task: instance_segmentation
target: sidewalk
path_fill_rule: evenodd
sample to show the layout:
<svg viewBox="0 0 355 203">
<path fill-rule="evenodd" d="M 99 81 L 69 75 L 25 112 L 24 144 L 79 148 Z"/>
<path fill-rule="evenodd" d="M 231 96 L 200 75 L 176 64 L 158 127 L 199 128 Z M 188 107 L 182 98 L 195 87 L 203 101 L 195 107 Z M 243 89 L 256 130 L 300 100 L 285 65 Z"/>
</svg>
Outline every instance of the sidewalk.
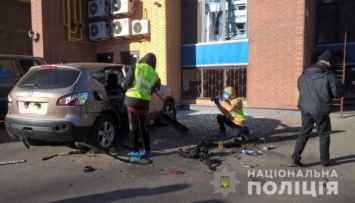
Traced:
<svg viewBox="0 0 355 203">
<path fill-rule="evenodd" d="M 301 125 L 301 115 L 299 111 L 295 110 L 266 109 L 265 109 L 244 108 L 244 113 L 247 118 L 247 124 L 253 132 L 254 136 L 258 137 L 262 137 L 268 135 L 283 133 L 294 132 L 299 132 Z M 334 111 L 330 114 L 332 127 L 332 134 L 343 134 L 348 136 L 352 134 L 355 130 L 355 108 L 344 108 L 341 118 L 340 110 L 335 107 Z M 206 122 L 203 119 L 207 119 L 211 122 L 215 121 L 215 124 L 217 124 L 215 117 L 220 112 L 215 106 L 193 105 L 185 106 L 185 108 L 177 111 L 177 117 L 182 119 L 182 123 L 184 123 L 183 119 L 189 116 L 197 116 L 206 115 L 201 117 L 202 121 L 200 119 L 196 119 L 193 126 L 198 126 L 201 122 L 202 124 Z M 214 127 L 215 130 L 217 130 L 217 126 L 207 126 L 210 127 Z M 191 125 L 187 121 L 186 126 Z M 316 132 L 316 129 L 313 131 Z"/>
<path fill-rule="evenodd" d="M 326 168 L 322 167 L 319 160 L 319 140 L 315 128 L 313 134 L 309 140 L 302 155 L 302 161 L 306 167 L 291 167 L 291 157 L 298 135 L 301 125 L 301 116 L 299 111 L 260 109 L 245 108 L 244 112 L 247 118 L 252 131 L 252 136 L 260 138 L 260 140 L 253 142 L 247 142 L 241 141 L 242 147 L 238 149 L 227 149 L 220 151 L 218 148 L 211 151 L 211 159 L 220 159 L 221 165 L 217 167 L 217 171 L 221 171 L 225 168 L 236 173 L 236 179 L 241 182 L 236 188 L 243 189 L 246 195 L 248 187 L 247 183 L 252 180 L 261 183 L 261 186 L 267 182 L 272 182 L 277 184 L 277 191 L 281 192 L 280 182 L 287 181 L 307 183 L 309 187 L 312 182 L 316 183 L 316 197 L 309 195 L 298 195 L 288 196 L 295 202 L 304 202 L 308 201 L 313 202 L 353 202 L 355 197 L 353 190 L 355 186 L 355 150 L 355 111 L 350 109 L 343 112 L 343 118 L 340 118 L 340 114 L 337 110 L 331 114 L 332 129 L 330 151 L 330 156 L 338 165 Z M 214 136 L 218 129 L 218 125 L 215 117 L 219 113 L 215 106 L 199 106 L 191 105 L 189 110 L 178 110 L 177 115 L 178 121 L 190 128 L 190 132 L 187 136 L 191 141 L 196 135 L 200 139 Z M 265 172 L 293 172 L 303 172 L 303 176 L 299 177 L 285 177 L 277 176 L 273 178 L 267 177 L 256 177 L 254 176 L 260 172 L 265 175 Z M 325 187 L 323 196 L 317 184 L 324 182 L 326 185 L 329 180 L 338 184 L 338 195 L 324 195 L 327 191 Z M 282 199 L 286 201 L 285 196 L 276 195 L 262 195 L 260 196 L 253 196 L 253 201 L 258 202 L 277 201 Z M 256 151 L 260 151 L 265 155 L 253 157 L 243 154 L 241 148 L 247 148 Z M 331 172 L 336 173 L 336 176 L 330 177 Z M 271 146 L 271 151 L 265 148 Z M 249 177 L 252 172 L 254 177 Z M 313 174 L 321 174 L 320 177 Z"/>
</svg>

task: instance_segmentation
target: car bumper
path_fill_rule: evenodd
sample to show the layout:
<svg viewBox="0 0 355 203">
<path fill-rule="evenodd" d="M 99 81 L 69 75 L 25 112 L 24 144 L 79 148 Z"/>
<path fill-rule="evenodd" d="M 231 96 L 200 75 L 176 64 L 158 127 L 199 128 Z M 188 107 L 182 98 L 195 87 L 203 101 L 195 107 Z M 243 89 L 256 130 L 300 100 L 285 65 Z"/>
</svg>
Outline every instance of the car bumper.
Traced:
<svg viewBox="0 0 355 203">
<path fill-rule="evenodd" d="M 71 122 L 65 121 L 55 121 L 33 120 L 23 120 L 11 118 L 6 118 L 5 124 L 7 132 L 12 138 L 16 138 L 20 139 L 24 137 L 27 138 L 36 140 L 53 141 L 63 142 L 70 141 L 85 140 L 88 135 L 90 131 L 91 126 L 74 126 Z"/>
</svg>

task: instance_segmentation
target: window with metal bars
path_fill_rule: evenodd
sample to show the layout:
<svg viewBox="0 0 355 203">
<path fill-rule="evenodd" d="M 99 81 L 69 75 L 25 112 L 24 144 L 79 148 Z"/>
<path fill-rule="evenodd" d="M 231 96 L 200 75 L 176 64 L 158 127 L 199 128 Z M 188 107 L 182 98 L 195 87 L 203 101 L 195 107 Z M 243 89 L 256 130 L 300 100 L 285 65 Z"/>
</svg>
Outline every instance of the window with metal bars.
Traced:
<svg viewBox="0 0 355 203">
<path fill-rule="evenodd" d="M 183 98 L 206 98 L 215 97 L 223 92 L 224 88 L 228 86 L 235 87 L 236 95 L 241 98 L 246 98 L 247 66 L 224 66 L 222 67 L 203 67 L 183 69 Z"/>
</svg>

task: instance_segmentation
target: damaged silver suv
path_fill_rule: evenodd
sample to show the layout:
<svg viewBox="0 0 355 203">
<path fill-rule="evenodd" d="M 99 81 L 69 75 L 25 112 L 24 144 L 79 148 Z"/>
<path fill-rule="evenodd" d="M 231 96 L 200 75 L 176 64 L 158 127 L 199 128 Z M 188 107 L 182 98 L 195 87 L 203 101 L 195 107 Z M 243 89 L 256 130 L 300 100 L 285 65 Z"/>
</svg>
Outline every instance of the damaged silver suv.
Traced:
<svg viewBox="0 0 355 203">
<path fill-rule="evenodd" d="M 36 66 L 32 67 L 16 85 L 8 96 L 8 112 L 5 118 L 5 125 L 9 135 L 13 138 L 17 138 L 30 143 L 37 141 L 55 141 L 59 142 L 78 141 L 84 141 L 94 145 L 104 150 L 107 150 L 114 145 L 122 127 L 122 121 L 126 119 L 126 110 L 123 104 L 124 96 L 124 91 L 117 86 L 123 81 L 125 74 L 125 66 L 121 64 L 95 63 L 71 63 L 69 64 L 60 64 Z M 148 119 L 153 120 L 159 119 L 159 114 L 163 112 L 172 118 L 176 118 L 175 102 L 171 91 L 169 87 L 163 85 L 158 93 L 163 97 L 164 101 L 155 94 L 152 95 Z"/>
</svg>

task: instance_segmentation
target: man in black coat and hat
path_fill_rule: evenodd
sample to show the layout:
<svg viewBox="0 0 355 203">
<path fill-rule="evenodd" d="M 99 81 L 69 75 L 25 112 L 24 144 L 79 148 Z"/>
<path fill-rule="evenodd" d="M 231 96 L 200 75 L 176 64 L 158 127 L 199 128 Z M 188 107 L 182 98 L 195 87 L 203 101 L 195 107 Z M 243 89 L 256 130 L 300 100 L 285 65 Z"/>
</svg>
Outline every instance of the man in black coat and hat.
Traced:
<svg viewBox="0 0 355 203">
<path fill-rule="evenodd" d="M 323 54 L 319 55 L 318 62 L 306 69 L 298 79 L 298 84 L 299 96 L 298 107 L 301 112 L 302 118 L 302 128 L 299 134 L 292 157 L 292 161 L 295 165 L 303 167 L 304 166 L 301 162 L 301 155 L 312 132 L 314 125 L 315 124 L 319 138 L 320 148 L 320 158 L 321 164 L 325 167 L 330 166 L 335 164 L 335 162 L 331 161 L 329 152 L 330 142 L 331 123 L 329 115 L 332 110 L 332 102 L 333 98 L 341 98 L 345 93 L 345 87 L 331 71 L 332 53 L 327 49 Z"/>
</svg>

